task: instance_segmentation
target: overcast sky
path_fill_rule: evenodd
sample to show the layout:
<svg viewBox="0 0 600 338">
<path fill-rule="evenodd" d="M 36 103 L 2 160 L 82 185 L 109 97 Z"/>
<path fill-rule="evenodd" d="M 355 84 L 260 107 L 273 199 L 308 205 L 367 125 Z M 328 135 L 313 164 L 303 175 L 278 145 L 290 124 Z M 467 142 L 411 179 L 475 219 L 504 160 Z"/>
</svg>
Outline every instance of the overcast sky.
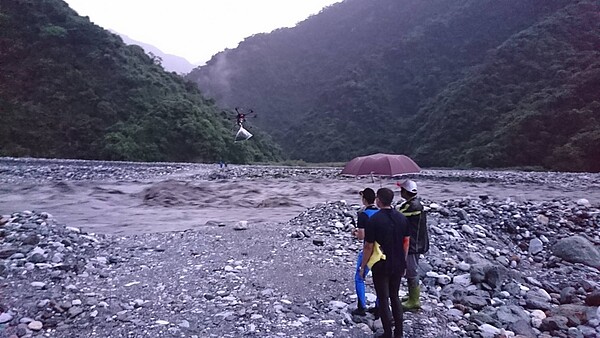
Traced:
<svg viewBox="0 0 600 338">
<path fill-rule="evenodd" d="M 227 48 L 235 48 L 244 38 L 257 33 L 268 32 L 280 27 L 291 27 L 313 14 L 317 14 L 322 8 L 343 0 L 64 0 L 82 16 L 88 16 L 93 23 L 125 35 L 134 40 L 152 45 L 166 53 L 180 56 L 195 64 L 204 64 L 215 54 Z"/>
</svg>

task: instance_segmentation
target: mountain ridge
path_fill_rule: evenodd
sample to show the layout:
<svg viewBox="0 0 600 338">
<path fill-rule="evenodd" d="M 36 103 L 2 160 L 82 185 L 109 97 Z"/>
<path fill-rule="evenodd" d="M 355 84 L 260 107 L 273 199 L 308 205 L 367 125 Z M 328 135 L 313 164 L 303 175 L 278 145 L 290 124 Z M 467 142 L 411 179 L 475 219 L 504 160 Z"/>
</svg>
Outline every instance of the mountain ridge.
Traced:
<svg viewBox="0 0 600 338">
<path fill-rule="evenodd" d="M 190 72 L 190 71 L 198 66 L 192 63 L 185 58 L 177 55 L 171 54 L 164 52 L 156 46 L 143 42 L 135 40 L 124 34 L 122 34 L 113 30 L 109 30 L 114 34 L 116 34 L 120 36 L 126 44 L 131 45 L 137 45 L 143 48 L 147 53 L 151 53 L 150 57 L 154 56 L 160 58 L 160 64 L 168 71 L 172 71 L 184 75 Z"/>
<path fill-rule="evenodd" d="M 489 101 L 491 106 L 476 115 L 483 116 L 480 124 L 466 124 L 458 129 L 449 120 L 423 113 L 435 103 L 436 112 L 445 116 L 460 115 L 463 109 L 475 109 L 476 105 L 456 100 L 452 108 L 440 109 L 448 103 L 441 94 L 450 95 L 450 90 L 460 90 L 456 86 L 485 68 L 485 62 L 513 37 L 571 6 L 589 7 L 592 12 L 599 6 L 593 1 L 529 0 L 513 3 L 490 1 L 434 1 L 348 0 L 330 7 L 293 27 L 247 38 L 237 48 L 217 54 L 207 64 L 192 71 L 187 77 L 198 84 L 201 90 L 224 106 L 246 105 L 248 101 L 270 118 L 259 121 L 260 126 L 269 132 L 291 158 L 317 162 L 330 160 L 341 161 L 372 152 L 396 152 L 413 156 L 418 162 L 434 166 L 459 166 L 508 167 L 531 166 L 574 171 L 600 171 L 600 165 L 586 157 L 590 153 L 586 142 L 571 142 L 572 154 L 581 153 L 583 160 L 558 162 L 550 160 L 550 154 L 562 147 L 563 152 L 568 151 L 565 141 L 551 143 L 553 148 L 546 148 L 544 156 L 531 157 L 524 152 L 516 156 L 511 156 L 515 149 L 528 149 L 536 131 L 529 128 L 512 128 L 521 130 L 523 144 L 509 149 L 498 144 L 489 149 L 502 152 L 501 156 L 495 154 L 485 161 L 472 161 L 481 156 L 486 143 L 507 143 L 510 136 L 496 139 L 477 137 L 487 128 L 486 119 L 497 119 L 492 115 L 511 112 L 494 106 L 505 100 Z M 417 132 L 428 119 L 436 119 L 445 123 L 442 128 L 431 128 L 436 133 L 455 129 L 473 137 L 468 149 L 451 138 L 449 143 L 440 143 L 426 131 Z M 577 43 L 593 43 L 593 38 L 573 31 L 570 36 Z M 542 40 L 551 35 L 548 25 L 528 39 Z M 475 102 L 488 92 L 476 91 L 461 94 L 471 96 Z M 528 86 L 526 95 L 536 99 L 539 87 Z M 562 55 L 549 52 L 547 56 L 560 64 Z M 523 59 L 508 61 L 537 63 L 525 54 L 520 54 Z M 517 74 L 516 81 L 527 82 L 526 74 Z M 584 71 L 592 61 L 576 63 Z M 512 94 L 505 88 L 498 88 L 509 100 Z M 529 109 L 536 111 L 540 108 L 533 100 Z M 504 125 L 499 125 L 499 134 L 504 133 Z M 583 115 L 593 117 L 595 109 Z M 550 77 L 544 76 L 545 81 L 552 83 Z M 497 82 L 501 87 L 510 83 Z M 547 48 L 542 43 L 535 48 Z M 473 155 L 462 155 L 470 150 Z M 590 105 L 595 99 L 588 97 Z M 588 29 L 581 26 L 572 29 Z"/>
</svg>

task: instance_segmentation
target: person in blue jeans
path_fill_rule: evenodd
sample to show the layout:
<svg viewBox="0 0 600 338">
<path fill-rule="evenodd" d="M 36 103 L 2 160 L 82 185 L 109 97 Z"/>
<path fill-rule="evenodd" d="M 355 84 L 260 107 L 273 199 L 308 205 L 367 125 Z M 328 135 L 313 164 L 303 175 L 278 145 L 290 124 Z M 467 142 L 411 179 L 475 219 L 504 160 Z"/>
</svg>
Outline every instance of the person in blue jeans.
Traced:
<svg viewBox="0 0 600 338">
<path fill-rule="evenodd" d="M 358 220 L 357 224 L 357 228 L 354 229 L 353 234 L 355 237 L 362 241 L 364 240 L 365 232 L 365 227 L 370 217 L 379 211 L 375 204 L 375 198 L 376 196 L 374 190 L 370 188 L 366 188 L 360 192 L 363 207 L 359 211 L 357 216 Z M 357 308 L 351 312 L 353 315 L 366 316 L 366 297 L 365 284 L 364 280 L 360 274 L 360 267 L 363 256 L 363 251 L 361 250 L 358 255 L 355 274 L 355 286 L 357 297 Z"/>
</svg>

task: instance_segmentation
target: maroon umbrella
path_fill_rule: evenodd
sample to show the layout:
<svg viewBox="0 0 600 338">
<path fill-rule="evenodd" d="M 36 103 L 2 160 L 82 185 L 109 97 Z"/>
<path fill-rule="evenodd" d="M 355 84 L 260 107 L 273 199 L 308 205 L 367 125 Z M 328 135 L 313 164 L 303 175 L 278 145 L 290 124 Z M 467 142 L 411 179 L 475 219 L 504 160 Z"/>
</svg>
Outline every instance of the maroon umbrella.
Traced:
<svg viewBox="0 0 600 338">
<path fill-rule="evenodd" d="M 420 172 L 420 168 L 412 159 L 405 155 L 387 154 L 378 153 L 372 155 L 356 157 L 347 163 L 341 173 L 342 174 L 359 176 L 364 175 L 392 176 L 409 173 L 416 173 Z"/>
</svg>

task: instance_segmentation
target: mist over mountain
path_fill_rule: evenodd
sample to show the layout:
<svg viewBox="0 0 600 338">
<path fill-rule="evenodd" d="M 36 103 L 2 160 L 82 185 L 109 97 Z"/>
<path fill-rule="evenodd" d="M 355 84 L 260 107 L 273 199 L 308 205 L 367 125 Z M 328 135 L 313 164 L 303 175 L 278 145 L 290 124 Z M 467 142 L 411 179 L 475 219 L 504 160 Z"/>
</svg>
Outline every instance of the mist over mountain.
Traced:
<svg viewBox="0 0 600 338">
<path fill-rule="evenodd" d="M 331 6 L 293 27 L 248 37 L 236 48 L 217 53 L 207 64 L 192 71 L 187 77 L 196 82 L 204 94 L 226 107 L 247 106 L 261 113 L 257 123 L 272 135 L 290 157 L 310 161 L 346 161 L 354 156 L 377 152 L 406 153 L 425 166 L 494 167 L 525 166 L 574 171 L 600 171 L 600 153 L 596 145 L 600 140 L 600 98 L 591 94 L 600 92 L 598 73 L 600 54 L 600 4 L 596 1 L 538 0 L 506 1 L 484 0 L 347 0 Z"/>
<path fill-rule="evenodd" d="M 165 53 L 161 50 L 153 45 L 131 39 L 131 38 L 125 35 L 111 30 L 111 32 L 120 36 L 126 44 L 131 45 L 137 45 L 143 48 L 146 53 L 151 53 L 150 55 L 160 58 L 160 62 L 164 69 L 168 71 L 172 71 L 181 74 L 186 74 L 198 66 L 191 63 L 186 59 L 180 56 Z"/>
<path fill-rule="evenodd" d="M 139 46 L 127 46 L 120 37 L 90 22 L 88 18 L 79 16 L 62 0 L 28 1 L 6 0 L 0 5 L 0 156 L 21 156 L 144 161 L 192 161 L 211 162 L 220 160 L 239 163 L 277 160 L 281 158 L 279 148 L 270 141 L 269 137 L 255 127 L 252 142 L 234 142 L 235 124 L 212 100 L 203 96 L 194 84 L 171 72 L 167 72 Z"/>
</svg>

